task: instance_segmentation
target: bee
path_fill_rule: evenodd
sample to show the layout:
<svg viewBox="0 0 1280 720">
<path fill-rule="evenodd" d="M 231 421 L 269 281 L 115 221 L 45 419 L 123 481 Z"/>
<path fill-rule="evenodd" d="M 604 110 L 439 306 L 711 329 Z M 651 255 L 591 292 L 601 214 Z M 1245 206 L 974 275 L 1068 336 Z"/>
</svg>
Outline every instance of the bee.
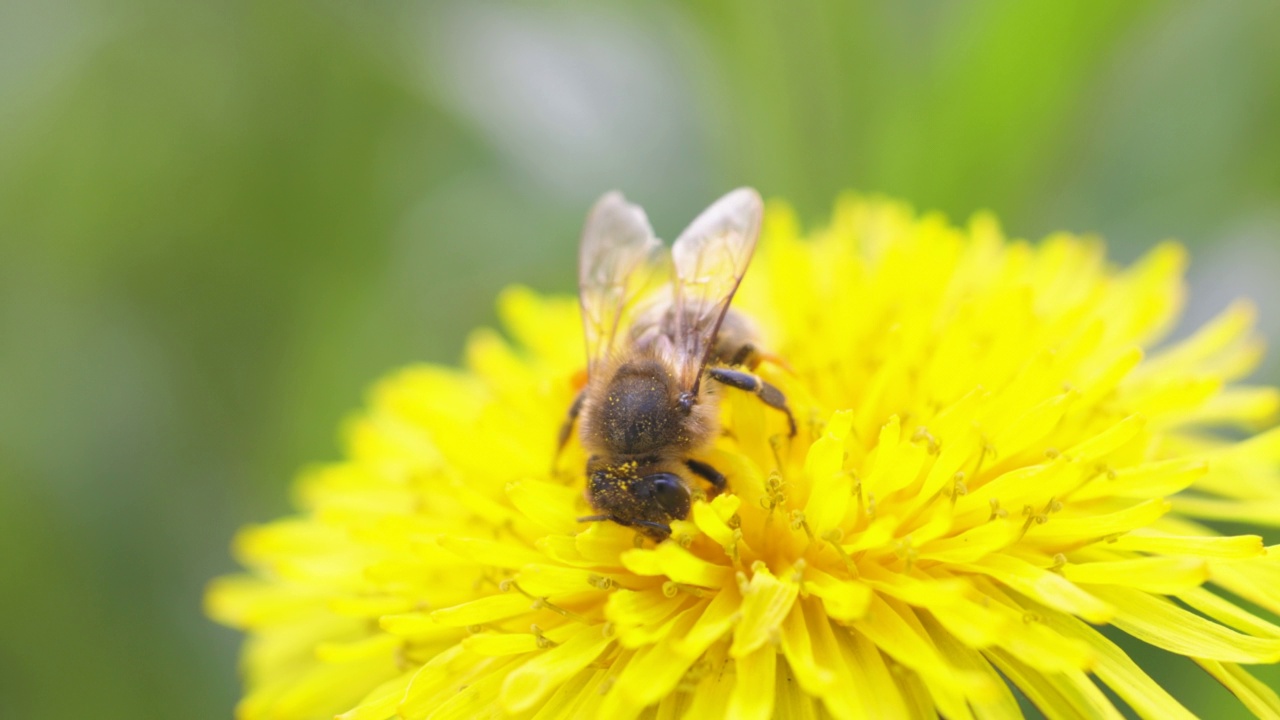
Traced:
<svg viewBox="0 0 1280 720">
<path fill-rule="evenodd" d="M 753 393 L 767 405 L 785 413 L 793 437 L 796 425 L 783 393 L 751 372 L 762 359 L 750 319 L 729 307 L 753 256 L 764 206 L 756 190 L 742 187 L 725 195 L 700 214 L 673 243 L 668 262 L 643 210 L 614 191 L 603 196 L 588 213 L 581 239 L 579 262 L 579 292 L 587 354 L 587 382 L 570 409 L 559 438 L 563 448 L 577 419 L 581 444 L 588 454 L 586 499 L 598 513 L 580 521 L 612 521 L 660 540 L 670 536 L 670 522 L 688 517 L 697 477 L 707 482 L 716 494 L 727 486 L 724 474 L 693 456 L 710 445 L 718 433 L 718 392 L 723 386 Z M 645 308 L 633 311 L 658 272 L 669 268 L 672 280 Z M 624 329 L 624 317 L 635 318 Z"/>
</svg>

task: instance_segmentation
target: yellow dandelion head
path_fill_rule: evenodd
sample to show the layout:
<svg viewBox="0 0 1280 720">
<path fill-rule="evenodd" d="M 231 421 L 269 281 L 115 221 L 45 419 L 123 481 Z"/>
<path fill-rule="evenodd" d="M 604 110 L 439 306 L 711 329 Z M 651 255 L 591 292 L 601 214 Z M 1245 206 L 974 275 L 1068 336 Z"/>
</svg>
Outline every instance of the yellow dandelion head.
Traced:
<svg viewBox="0 0 1280 720">
<path fill-rule="evenodd" d="M 611 522 L 582 523 L 585 455 L 574 439 L 552 469 L 556 438 L 584 365 L 577 302 L 514 288 L 499 300 L 508 337 L 481 330 L 468 343 L 464 370 L 414 366 L 377 384 L 367 410 L 346 428 L 346 460 L 305 473 L 298 483 L 298 515 L 243 531 L 235 547 L 247 573 L 214 582 L 207 599 L 211 616 L 247 633 L 240 718 L 610 717 L 1019 716 L 1013 686 L 1049 715 L 1114 716 L 1113 696 L 1146 718 L 1190 714 L 1095 626 L 1104 624 L 1202 665 L 1255 712 L 1280 712 L 1280 700 L 1240 666 L 1280 661 L 1280 629 L 1237 601 L 1280 612 L 1280 555 L 1255 536 L 1222 536 L 1203 521 L 1280 524 L 1280 431 L 1261 432 L 1278 406 L 1275 389 L 1235 384 L 1261 356 L 1248 305 L 1235 305 L 1186 340 L 1159 345 L 1181 307 L 1184 253 L 1164 244 L 1127 269 L 1108 264 L 1100 242 L 1062 234 L 1036 244 L 1006 240 L 992 217 L 978 216 L 963 229 L 889 201 L 845 197 L 829 225 L 804 239 L 788 207 L 770 206 L 755 261 L 733 305 L 756 320 L 778 361 L 758 371 L 787 395 L 799 427 L 789 438 L 785 418 L 746 393 L 725 390 L 720 408 L 722 432 L 703 458 L 728 477 L 728 491 L 694 506 L 663 543 Z"/>
</svg>

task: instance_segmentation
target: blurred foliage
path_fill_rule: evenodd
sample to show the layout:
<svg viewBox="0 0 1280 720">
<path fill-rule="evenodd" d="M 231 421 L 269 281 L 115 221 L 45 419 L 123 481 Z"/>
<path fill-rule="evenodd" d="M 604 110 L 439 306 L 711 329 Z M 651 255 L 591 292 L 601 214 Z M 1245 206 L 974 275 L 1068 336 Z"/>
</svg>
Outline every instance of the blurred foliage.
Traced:
<svg viewBox="0 0 1280 720">
<path fill-rule="evenodd" d="M 1057 229 L 1101 232 L 1122 259 L 1172 234 L 1196 249 L 1192 317 L 1201 320 L 1238 292 L 1257 295 L 1271 336 L 1280 336 L 1274 279 L 1280 269 L 1280 5 L 1272 3 L 768 2 L 761 0 L 586 2 L 237 2 L 19 0 L 0 4 L 0 548 L 0 718 L 226 717 L 236 696 L 236 635 L 201 618 L 202 584 L 234 567 L 226 547 L 236 527 L 287 512 L 288 482 L 299 466 L 337 456 L 334 429 L 382 371 L 416 361 L 455 362 L 468 327 L 492 322 L 491 298 L 509 282 L 570 293 L 578 225 L 591 200 L 614 186 L 648 207 L 660 234 L 669 237 L 708 200 L 741 183 L 794 202 L 808 222 L 820 222 L 836 193 L 846 188 L 889 193 L 962 220 L 979 207 L 994 209 L 1012 234 L 1036 238 Z M 1189 667 L 1161 662 L 1158 678 L 1195 688 L 1192 709 L 1219 717 L 1225 693 Z"/>
</svg>

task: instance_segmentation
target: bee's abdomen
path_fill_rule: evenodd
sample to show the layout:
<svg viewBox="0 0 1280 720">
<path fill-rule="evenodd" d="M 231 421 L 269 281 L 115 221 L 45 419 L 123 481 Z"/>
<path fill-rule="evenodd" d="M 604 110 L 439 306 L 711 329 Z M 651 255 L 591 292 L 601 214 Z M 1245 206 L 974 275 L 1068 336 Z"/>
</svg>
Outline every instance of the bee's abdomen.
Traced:
<svg viewBox="0 0 1280 720">
<path fill-rule="evenodd" d="M 608 385 L 598 408 L 599 426 L 605 441 L 614 452 L 631 455 L 655 451 L 679 442 L 685 415 L 677 405 L 673 379 L 662 364 L 645 362 L 621 366 Z"/>
</svg>

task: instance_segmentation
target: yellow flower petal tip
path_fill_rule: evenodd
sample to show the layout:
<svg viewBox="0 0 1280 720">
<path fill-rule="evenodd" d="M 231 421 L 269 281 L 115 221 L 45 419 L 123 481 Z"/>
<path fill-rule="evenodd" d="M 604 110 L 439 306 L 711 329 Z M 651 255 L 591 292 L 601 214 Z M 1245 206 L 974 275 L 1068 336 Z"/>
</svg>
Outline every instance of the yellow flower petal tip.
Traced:
<svg viewBox="0 0 1280 720">
<path fill-rule="evenodd" d="M 773 359 L 758 371 L 787 396 L 799 426 L 791 438 L 782 417 L 746 393 L 724 390 L 720 411 L 723 431 L 703 459 L 727 475 L 727 492 L 699 499 L 661 544 L 611 522 L 582 523 L 585 454 L 574 439 L 556 459 L 555 438 L 585 370 L 577 301 L 511 287 L 499 297 L 506 334 L 478 331 L 468 346 L 464 370 L 416 366 L 378 383 L 366 411 L 346 426 L 346 460 L 306 473 L 298 483 L 299 515 L 244 531 L 235 548 L 247 572 L 211 583 L 205 604 L 212 618 L 245 631 L 243 718 L 611 717 L 1008 716 L 1020 713 L 1011 685 L 1050 715 L 1113 716 L 1115 698 L 1143 717 L 1189 717 L 1184 707 L 1093 625 L 1108 623 L 1142 642 L 1194 659 L 1257 714 L 1280 712 L 1275 694 L 1241 667 L 1280 659 L 1280 628 L 1245 608 L 1280 611 L 1280 561 L 1259 536 L 1223 536 L 1209 528 L 1216 520 L 1280 526 L 1280 430 L 1265 429 L 1280 402 L 1276 389 L 1235 385 L 1261 357 L 1250 304 L 1240 302 L 1185 340 L 1163 342 L 1182 305 L 1185 251 L 1166 243 L 1126 269 L 1107 262 L 1101 243 L 1060 233 L 1038 243 L 1007 240 L 989 213 L 960 228 L 892 201 L 845 195 L 829 223 L 805 237 L 786 204 L 769 202 L 758 251 L 733 306 L 757 322 Z"/>
</svg>

